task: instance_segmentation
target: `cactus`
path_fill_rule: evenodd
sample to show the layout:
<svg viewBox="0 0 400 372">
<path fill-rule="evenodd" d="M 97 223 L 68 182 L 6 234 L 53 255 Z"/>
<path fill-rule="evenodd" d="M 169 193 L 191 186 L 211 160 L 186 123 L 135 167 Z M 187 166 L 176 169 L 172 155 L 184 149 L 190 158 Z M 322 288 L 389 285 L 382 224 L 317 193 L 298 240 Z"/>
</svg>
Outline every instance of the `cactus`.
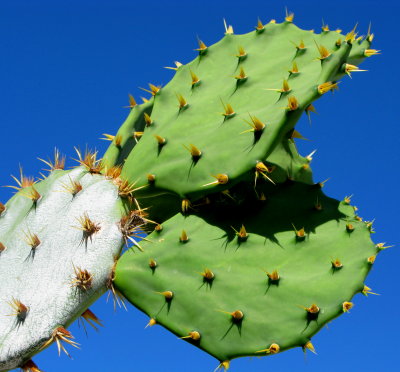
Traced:
<svg viewBox="0 0 400 372">
<path fill-rule="evenodd" d="M 149 236 L 150 242 L 143 243 L 144 253 L 139 255 L 128 252 L 117 262 L 115 285 L 124 296 L 150 317 L 152 323 L 158 323 L 219 359 L 222 365 L 239 356 L 258 356 L 276 353 L 296 346 L 306 348 L 311 348 L 310 338 L 325 324 L 337 316 L 350 310 L 352 296 L 364 290 L 364 280 L 372 265 L 379 250 L 370 240 L 370 227 L 354 214 L 354 209 L 345 201 L 339 202 L 325 196 L 319 187 L 291 181 L 279 186 L 267 188 L 264 192 L 269 198 L 265 201 L 246 199 L 239 204 L 231 199 L 229 204 L 223 204 L 215 200 L 188 217 L 176 215 Z"/>
<path fill-rule="evenodd" d="M 0 311 L 11 315 L 0 321 L 0 371 L 20 366 L 25 372 L 38 370 L 30 357 L 54 342 L 68 354 L 61 341 L 78 346 L 66 328 L 81 315 L 91 324 L 100 322 L 87 307 L 109 288 L 118 299 L 121 294 L 151 317 L 150 324 L 158 323 L 217 358 L 226 370 L 231 359 L 240 356 L 273 354 L 297 346 L 312 350 L 311 337 L 327 322 L 351 308 L 354 293 L 365 291 L 364 280 L 381 246 L 375 246 L 369 239 L 371 226 L 357 217 L 347 200 L 340 203 L 322 194 L 322 183 L 314 184 L 310 167 L 312 156 L 302 157 L 298 153 L 293 139 L 301 136 L 294 127 L 303 113 L 310 114 L 314 109 L 311 102 L 337 87 L 339 78 L 358 70 L 357 64 L 377 51 L 369 49 L 373 37 L 357 38 L 354 30 L 346 35 L 324 29 L 320 35 L 297 28 L 289 15 L 283 23 L 258 24 L 254 32 L 236 36 L 230 27 L 221 41 L 210 47 L 199 41 L 199 56 L 187 65 L 177 63 L 174 79 L 163 88 L 150 85 L 151 98 L 139 106 L 130 96 L 130 114 L 115 136 L 106 133 L 104 138 L 112 142 L 103 159 L 99 161 L 94 153 L 79 154 L 79 167 L 66 172 L 58 154 L 47 178 L 36 182 L 21 175 L 16 188 L 18 192 L 6 205 L 0 204 L 0 273 L 2 281 Z M 136 240 L 146 224 L 155 221 L 156 227 L 147 240 L 138 244 Z M 126 252 L 117 263 L 124 245 L 132 243 L 145 252 Z"/>
<path fill-rule="evenodd" d="M 114 142 L 104 157 L 107 165 L 115 165 L 115 159 L 124 160 L 122 175 L 131 182 L 137 182 L 138 186 L 148 186 L 137 193 L 138 197 L 145 197 L 144 206 L 150 206 L 155 219 L 163 220 L 166 207 L 150 196 L 164 193 L 163 202 L 171 198 L 170 216 L 178 212 L 176 198 L 193 202 L 207 194 L 229 188 L 242 180 L 252 181 L 256 164 L 260 161 L 269 161 L 276 146 L 286 137 L 292 135 L 296 123 L 302 114 L 313 110 L 312 102 L 331 90 L 335 90 L 341 77 L 359 68 L 351 63 L 359 63 L 366 57 L 365 52 L 370 46 L 370 37 L 357 39 L 354 30 L 345 36 L 335 31 L 325 31 L 320 34 L 299 29 L 289 19 L 280 24 L 272 22 L 266 25 L 259 25 L 255 31 L 242 35 L 235 35 L 229 31 L 220 41 L 208 47 L 200 41 L 198 57 L 186 65 L 177 64 L 175 77 L 163 88 L 150 85 L 151 100 L 146 108 L 152 104 L 151 114 L 140 106 L 133 107 L 131 117 L 141 119 L 134 131 L 144 131 L 144 135 L 128 156 L 117 157 L 117 153 L 121 151 L 126 154 L 125 144 L 132 143 L 132 129 L 124 125 L 115 137 L 121 142 L 119 146 Z"/>
<path fill-rule="evenodd" d="M 93 325 L 100 322 L 87 308 L 109 288 L 117 295 L 112 284 L 112 277 L 116 259 L 127 239 L 133 240 L 131 229 L 143 224 L 145 219 L 127 209 L 130 186 L 119 181 L 118 177 L 111 177 L 109 171 L 104 175 L 100 174 L 101 163 L 95 158 L 95 154 L 89 152 L 79 160 L 82 165 L 70 171 L 62 170 L 63 165 L 58 156 L 49 176 L 38 183 L 22 175 L 15 187 L 19 192 L 2 208 L 0 219 L 0 270 L 2 277 L 0 312 L 11 316 L 0 318 L 0 370 L 15 368 L 24 364 L 31 356 L 54 342 L 68 354 L 63 342 L 78 347 L 71 334 L 65 329 L 80 316 Z"/>
</svg>

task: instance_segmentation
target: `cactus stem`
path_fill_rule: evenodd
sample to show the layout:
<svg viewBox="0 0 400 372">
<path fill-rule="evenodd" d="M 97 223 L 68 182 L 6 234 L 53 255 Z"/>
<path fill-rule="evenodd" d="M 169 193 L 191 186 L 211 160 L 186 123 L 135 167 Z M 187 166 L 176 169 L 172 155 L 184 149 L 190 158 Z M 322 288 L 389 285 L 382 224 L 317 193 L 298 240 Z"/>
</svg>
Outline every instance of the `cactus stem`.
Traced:
<svg viewBox="0 0 400 372">
<path fill-rule="evenodd" d="M 346 302 L 348 301 L 344 302 L 343 301 L 342 308 L 343 312 L 348 312 L 353 308 L 354 304 L 351 302 Z"/>
<path fill-rule="evenodd" d="M 48 346 L 53 342 L 55 341 L 57 344 L 58 352 L 59 356 L 61 354 L 61 350 L 65 352 L 67 356 L 71 358 L 70 354 L 67 351 L 63 345 L 62 342 L 63 341 L 74 347 L 79 349 L 79 344 L 76 342 L 71 340 L 75 339 L 74 338 L 70 332 L 63 327 L 60 326 L 53 330 L 52 335 L 49 340 L 44 343 L 41 348 L 42 349 L 46 348 Z"/>
<path fill-rule="evenodd" d="M 274 343 L 273 343 L 266 349 L 260 350 L 255 352 L 258 353 L 275 354 L 279 353 L 280 349 L 280 346 L 278 344 Z"/>
</svg>

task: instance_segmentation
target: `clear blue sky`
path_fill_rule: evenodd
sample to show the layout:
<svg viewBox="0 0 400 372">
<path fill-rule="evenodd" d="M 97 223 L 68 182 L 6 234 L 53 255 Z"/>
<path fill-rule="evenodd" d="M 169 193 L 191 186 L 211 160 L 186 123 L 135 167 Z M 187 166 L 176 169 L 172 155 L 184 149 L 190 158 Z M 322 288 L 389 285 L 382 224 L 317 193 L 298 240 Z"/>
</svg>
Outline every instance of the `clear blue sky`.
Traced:
<svg viewBox="0 0 400 372">
<path fill-rule="evenodd" d="M 223 18 L 233 25 L 236 33 L 244 33 L 253 29 L 259 16 L 265 23 L 272 18 L 283 20 L 285 5 L 295 13 L 295 23 L 305 29 L 320 29 L 322 19 L 332 27 L 350 31 L 358 21 L 360 33 L 366 33 L 370 20 L 376 37 L 374 47 L 383 51 L 381 55 L 370 58 L 362 67 L 370 72 L 353 74 L 353 79 L 346 78 L 340 85 L 340 91 L 315 103 L 319 114 L 313 117 L 312 127 L 303 119 L 297 128 L 310 140 L 298 145 L 304 155 L 318 148 L 313 167 L 317 181 L 331 177 L 324 190 L 329 196 L 340 198 L 350 194 L 365 220 L 376 219 L 374 241 L 398 245 L 399 229 L 398 167 L 399 161 L 398 77 L 400 52 L 398 38 L 400 3 L 392 1 L 242 1 L 193 1 L 73 0 L 0 0 L 0 95 L 0 184 L 10 184 L 10 174 L 16 175 L 20 163 L 28 175 L 38 175 L 42 165 L 36 158 L 51 156 L 55 146 L 69 156 L 73 156 L 73 146 L 92 146 L 104 152 L 107 143 L 99 140 L 102 133 L 114 133 L 126 116 L 127 93 L 131 93 L 138 98 L 144 93 L 138 89 L 150 83 L 166 85 L 173 72 L 162 68 L 176 60 L 186 63 L 195 57 L 197 35 L 209 45 L 223 37 Z M 337 319 L 313 338 L 318 354 L 305 357 L 299 348 L 266 358 L 238 359 L 231 364 L 233 371 L 354 371 L 397 371 L 400 362 L 398 348 L 400 308 L 398 277 L 399 253 L 396 247 L 380 254 L 366 283 L 381 295 L 365 297 L 357 294 L 352 312 Z M 216 360 L 159 327 L 144 329 L 148 318 L 130 305 L 128 312 L 121 310 L 114 314 L 111 305 L 102 298 L 91 308 L 106 324 L 99 333 L 89 330 L 89 338 L 76 326 L 70 327 L 83 350 L 71 350 L 74 360 L 70 361 L 64 354 L 58 358 L 55 345 L 33 359 L 46 372 L 83 371 L 147 371 L 184 372 L 211 371 L 218 365 Z M 0 188 L 0 200 L 4 202 L 11 196 L 10 189 Z"/>
</svg>

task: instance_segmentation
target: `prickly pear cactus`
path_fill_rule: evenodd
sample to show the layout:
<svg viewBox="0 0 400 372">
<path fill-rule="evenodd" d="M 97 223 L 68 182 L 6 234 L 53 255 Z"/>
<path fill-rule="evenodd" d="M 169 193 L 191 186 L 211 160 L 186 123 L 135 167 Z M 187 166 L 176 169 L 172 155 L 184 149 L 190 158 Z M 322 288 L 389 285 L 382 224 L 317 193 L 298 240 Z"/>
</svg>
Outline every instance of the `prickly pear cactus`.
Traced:
<svg viewBox="0 0 400 372">
<path fill-rule="evenodd" d="M 44 180 L 36 183 L 22 175 L 16 188 L 20 190 L 6 205 L 2 205 L 0 219 L 0 300 L 0 370 L 6 370 L 29 364 L 31 356 L 54 342 L 66 352 L 65 343 L 78 347 L 72 336 L 66 328 L 81 315 L 90 322 L 99 322 L 87 307 L 108 289 L 112 289 L 112 275 L 117 257 L 134 225 L 121 194 L 126 190 L 117 179 L 98 174 L 100 163 L 93 159 L 94 154 L 87 154 L 80 167 L 69 171 L 56 169 Z"/>
<path fill-rule="evenodd" d="M 358 218 L 347 201 L 338 202 L 325 196 L 319 186 L 289 182 L 265 191 L 268 200 L 248 199 L 223 205 L 216 200 L 188 217 L 177 215 L 166 222 L 148 237 L 150 241 L 143 244 L 144 253 L 139 255 L 127 253 L 118 261 L 115 285 L 128 299 L 151 318 L 150 324 L 160 324 L 187 341 L 216 357 L 225 368 L 231 359 L 242 356 L 259 356 L 273 354 L 296 346 L 313 350 L 310 338 L 328 322 L 351 309 L 353 295 L 364 291 L 364 281 L 380 249 L 370 241 L 370 226 Z"/>
<path fill-rule="evenodd" d="M 284 138 L 292 135 L 296 123 L 303 113 L 313 112 L 312 102 L 328 92 L 337 89 L 339 78 L 358 70 L 357 66 L 368 54 L 371 37 L 356 39 L 355 30 L 344 36 L 338 32 L 326 30 L 319 34 L 300 29 L 292 23 L 290 17 L 284 22 L 279 24 L 272 22 L 266 25 L 259 24 L 255 31 L 242 35 L 234 35 L 230 28 L 220 41 L 210 47 L 200 42 L 198 57 L 187 65 L 177 64 L 175 77 L 164 87 L 150 86 L 152 110 L 144 113 L 140 105 L 133 108 L 132 117 L 140 118 L 141 139 L 129 155 L 117 158 L 125 161 L 122 174 L 132 182 L 137 182 L 138 186 L 148 186 L 138 192 L 138 196 L 147 197 L 165 192 L 164 199 L 172 197 L 194 201 L 210 193 L 230 188 L 241 180 L 251 181 L 258 161 L 268 162 L 272 156 L 276 162 L 279 158 L 272 154 Z M 126 143 L 132 140 L 133 132 L 127 133 L 125 125 L 118 133 L 105 157 L 113 165 L 117 153 L 123 149 L 123 145 L 118 146 L 117 142 Z M 148 204 L 157 204 L 153 198 Z M 282 162 L 287 161 L 284 155 Z"/>
<path fill-rule="evenodd" d="M 351 309 L 354 294 L 368 291 L 363 282 L 382 245 L 373 245 L 369 237 L 371 226 L 356 216 L 348 200 L 338 202 L 323 195 L 320 183 L 314 185 L 310 165 L 312 154 L 303 158 L 298 153 L 293 139 L 302 137 L 294 128 L 301 115 L 315 112 L 312 102 L 338 87 L 338 79 L 359 69 L 357 65 L 378 51 L 369 48 L 373 37 L 369 32 L 366 38 L 357 38 L 355 30 L 346 35 L 324 28 L 322 34 L 301 30 L 292 23 L 292 15 L 282 23 L 258 24 L 254 32 L 236 36 L 230 27 L 221 41 L 209 47 L 199 41 L 199 56 L 187 65 L 176 64 L 174 79 L 163 88 L 150 85 L 151 98 L 140 106 L 130 97 L 130 114 L 116 135 L 103 135 L 113 142 L 100 162 L 93 153 L 79 154 L 80 167 L 65 172 L 57 155 L 48 177 L 39 182 L 22 177 L 18 181 L 18 192 L 6 205 L 0 204 L 0 313 L 10 315 L 0 318 L 0 371 L 20 366 L 24 371 L 40 371 L 30 357 L 54 342 L 66 352 L 65 343 L 78 347 L 67 327 L 81 315 L 91 323 L 99 321 L 87 307 L 109 288 L 116 297 L 120 292 L 150 317 L 149 325 L 161 324 L 187 341 L 216 357 L 226 370 L 234 357 L 273 354 L 297 346 L 314 351 L 310 338 L 328 321 Z M 136 239 L 145 223 L 158 223 L 147 241 L 138 244 Z M 117 262 L 123 247 L 128 241 L 145 251 L 134 255 L 129 251 Z"/>
</svg>

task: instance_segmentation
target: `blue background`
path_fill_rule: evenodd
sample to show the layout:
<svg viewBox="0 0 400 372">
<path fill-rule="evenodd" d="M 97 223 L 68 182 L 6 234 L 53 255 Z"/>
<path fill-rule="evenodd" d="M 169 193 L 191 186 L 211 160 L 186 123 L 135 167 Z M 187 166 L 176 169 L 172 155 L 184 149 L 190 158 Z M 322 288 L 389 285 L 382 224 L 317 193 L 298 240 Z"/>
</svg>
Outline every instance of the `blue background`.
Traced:
<svg viewBox="0 0 400 372">
<path fill-rule="evenodd" d="M 145 93 L 137 89 L 150 83 L 166 85 L 174 73 L 162 67 L 172 65 L 175 60 L 185 63 L 196 57 L 197 35 L 207 44 L 212 44 L 224 36 L 223 17 L 234 27 L 235 33 L 244 33 L 252 30 L 259 16 L 265 24 L 271 18 L 283 21 L 285 5 L 295 13 L 295 23 L 305 29 L 320 29 L 322 18 L 333 28 L 339 27 L 348 33 L 358 21 L 360 33 L 365 34 L 371 20 L 375 35 L 374 47 L 383 50 L 382 55 L 369 58 L 363 65 L 369 72 L 353 73 L 353 79 L 345 78 L 337 94 L 327 96 L 315 103 L 319 114 L 313 116 L 312 127 L 304 117 L 296 128 L 311 141 L 298 142 L 303 156 L 318 148 L 312 164 L 317 182 L 330 177 L 325 187 L 326 194 L 340 199 L 353 193 L 353 203 L 359 207 L 361 216 L 368 220 L 376 219 L 374 241 L 396 244 L 399 236 L 398 201 L 399 124 L 398 114 L 399 54 L 398 29 L 400 5 L 390 1 L 201 1 L 154 1 L 103 0 L 87 1 L 0 0 L 0 126 L 0 184 L 11 184 L 10 174 L 17 175 L 20 163 L 28 175 L 38 175 L 43 165 L 35 158 L 51 156 L 55 146 L 70 157 L 74 157 L 73 146 L 96 147 L 102 154 L 108 143 L 98 139 L 102 133 L 115 133 L 127 114 L 127 94 L 132 93 L 137 99 Z M 319 355 L 308 354 L 305 358 L 300 348 L 267 358 L 245 358 L 232 361 L 232 371 L 241 371 L 397 371 L 399 362 L 399 288 L 398 277 L 399 255 L 396 247 L 381 253 L 366 283 L 381 296 L 355 296 L 352 312 L 337 319 L 312 339 Z M 128 313 L 121 309 L 114 313 L 112 305 L 102 298 L 91 308 L 106 324 L 99 334 L 90 329 L 88 339 L 82 329 L 72 325 L 71 330 L 82 345 L 82 350 L 71 350 L 74 360 L 69 360 L 64 354 L 59 359 L 54 345 L 33 359 L 46 372 L 81 371 L 211 371 L 218 365 L 217 361 L 158 326 L 144 329 L 148 318 L 130 305 Z M 13 194 L 10 189 L 0 188 L 0 200 L 4 202 Z"/>
</svg>

